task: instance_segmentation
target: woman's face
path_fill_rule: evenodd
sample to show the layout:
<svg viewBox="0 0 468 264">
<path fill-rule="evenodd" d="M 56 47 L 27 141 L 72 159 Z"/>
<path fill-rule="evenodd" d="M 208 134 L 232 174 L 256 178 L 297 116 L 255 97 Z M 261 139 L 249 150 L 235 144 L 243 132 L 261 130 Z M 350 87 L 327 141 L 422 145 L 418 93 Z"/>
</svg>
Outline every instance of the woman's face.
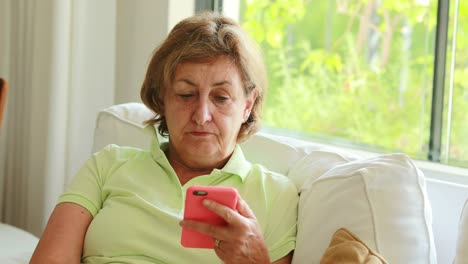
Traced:
<svg viewBox="0 0 468 264">
<path fill-rule="evenodd" d="M 222 167 L 232 153 L 237 142 L 237 138 L 241 125 L 249 115 L 256 97 L 255 91 L 248 96 L 244 92 L 240 74 L 235 64 L 227 57 L 220 57 L 212 61 L 199 63 L 191 62 L 182 63 L 177 66 L 172 86 L 167 88 L 164 100 L 164 112 L 169 133 L 169 154 L 170 160 L 180 163 L 188 168 L 199 169 L 209 169 Z"/>
</svg>

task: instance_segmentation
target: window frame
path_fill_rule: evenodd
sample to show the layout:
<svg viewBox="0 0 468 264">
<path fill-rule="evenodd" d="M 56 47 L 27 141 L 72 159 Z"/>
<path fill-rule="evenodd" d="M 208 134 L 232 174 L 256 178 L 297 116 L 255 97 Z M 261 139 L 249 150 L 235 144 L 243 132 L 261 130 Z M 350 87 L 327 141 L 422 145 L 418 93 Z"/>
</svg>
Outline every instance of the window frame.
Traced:
<svg viewBox="0 0 468 264">
<path fill-rule="evenodd" d="M 437 5 L 437 18 L 436 35 L 433 66 L 434 66 L 430 124 L 430 133 L 427 156 L 427 160 L 415 160 L 416 164 L 425 174 L 429 178 L 447 181 L 460 184 L 468 185 L 468 168 L 459 167 L 442 163 L 441 159 L 443 143 L 442 144 L 444 123 L 444 101 L 446 74 L 448 39 L 450 12 L 450 0 L 438 0 Z M 379 153 L 357 148 L 334 144 L 331 142 L 320 142 L 320 143 L 340 148 L 353 153 L 366 157 L 374 156 Z M 221 6 L 223 14 L 233 17 L 239 21 L 239 12 L 240 0 L 236 0 L 229 4 L 237 6 L 237 11 L 232 13 L 224 9 L 223 0 L 212 0 L 212 2 L 217 2 L 217 6 Z M 302 139 L 292 134 L 287 134 L 269 129 L 262 129 L 263 132 Z M 445 161 L 449 158 L 445 156 Z"/>
<path fill-rule="evenodd" d="M 438 0 L 435 48 L 434 71 L 432 98 L 431 115 L 430 131 L 428 155 L 428 160 L 431 161 L 440 163 L 441 159 L 442 140 L 443 130 L 444 104 L 445 82 L 445 75 L 447 56 L 449 21 L 449 1 L 442 0 Z"/>
</svg>

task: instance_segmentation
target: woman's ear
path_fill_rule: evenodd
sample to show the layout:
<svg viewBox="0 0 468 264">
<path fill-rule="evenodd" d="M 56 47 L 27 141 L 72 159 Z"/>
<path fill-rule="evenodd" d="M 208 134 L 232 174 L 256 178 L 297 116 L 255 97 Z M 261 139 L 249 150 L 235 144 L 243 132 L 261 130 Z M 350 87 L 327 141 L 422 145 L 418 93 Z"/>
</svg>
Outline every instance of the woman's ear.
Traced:
<svg viewBox="0 0 468 264">
<path fill-rule="evenodd" d="M 246 103 L 246 107 L 244 111 L 244 115 L 243 117 L 245 123 L 247 121 L 249 117 L 256 100 L 258 95 L 257 88 L 253 89 L 247 97 Z"/>
</svg>

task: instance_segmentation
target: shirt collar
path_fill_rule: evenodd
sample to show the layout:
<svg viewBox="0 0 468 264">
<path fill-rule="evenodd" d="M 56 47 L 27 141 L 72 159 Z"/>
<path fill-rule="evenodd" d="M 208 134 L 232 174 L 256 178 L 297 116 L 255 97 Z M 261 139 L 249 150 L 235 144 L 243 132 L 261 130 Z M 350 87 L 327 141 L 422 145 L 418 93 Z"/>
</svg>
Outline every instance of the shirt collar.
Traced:
<svg viewBox="0 0 468 264">
<path fill-rule="evenodd" d="M 160 138 L 156 125 L 148 125 L 144 127 L 144 132 L 151 137 L 151 141 L 150 150 L 154 159 L 156 160 L 160 158 L 161 156 L 165 156 L 163 151 L 161 150 L 160 145 Z"/>
<path fill-rule="evenodd" d="M 240 146 L 236 145 L 234 150 L 233 153 L 228 161 L 225 165 L 221 170 L 221 171 L 239 176 L 242 180 L 244 182 L 249 173 L 251 169 L 252 165 L 249 161 L 247 161 Z"/>
</svg>

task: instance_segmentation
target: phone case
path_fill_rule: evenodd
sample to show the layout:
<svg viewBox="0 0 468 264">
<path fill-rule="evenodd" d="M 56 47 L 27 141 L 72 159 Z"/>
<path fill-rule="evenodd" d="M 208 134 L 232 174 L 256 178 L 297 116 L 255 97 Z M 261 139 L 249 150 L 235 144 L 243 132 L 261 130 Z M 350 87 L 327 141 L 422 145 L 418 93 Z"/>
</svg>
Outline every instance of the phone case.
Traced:
<svg viewBox="0 0 468 264">
<path fill-rule="evenodd" d="M 236 189 L 231 187 L 213 186 L 192 186 L 187 189 L 186 196 L 184 214 L 184 220 L 192 220 L 204 222 L 216 225 L 222 225 L 226 224 L 223 218 L 212 212 L 202 205 L 202 201 L 205 199 L 209 199 L 231 208 L 231 209 L 236 210 L 238 198 L 238 193 Z M 206 248 L 210 249 L 214 248 L 214 243 L 211 237 L 193 230 L 182 228 L 181 242 L 182 246 L 190 248 Z"/>
</svg>

